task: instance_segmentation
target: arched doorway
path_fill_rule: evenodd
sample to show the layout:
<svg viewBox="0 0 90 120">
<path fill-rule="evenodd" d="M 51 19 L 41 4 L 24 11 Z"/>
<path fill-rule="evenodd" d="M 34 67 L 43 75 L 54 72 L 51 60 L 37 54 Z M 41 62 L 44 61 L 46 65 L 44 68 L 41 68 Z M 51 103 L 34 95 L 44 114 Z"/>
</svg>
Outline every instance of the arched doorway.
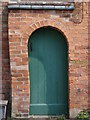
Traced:
<svg viewBox="0 0 90 120">
<path fill-rule="evenodd" d="M 29 69 L 30 83 L 30 115 L 56 115 L 65 114 L 67 111 L 68 113 L 68 48 L 67 44 L 66 39 L 62 33 L 55 29 L 51 27 L 44 27 L 39 29 L 38 29 L 32 33 L 32 34 L 29 39 L 28 48 Z"/>
</svg>

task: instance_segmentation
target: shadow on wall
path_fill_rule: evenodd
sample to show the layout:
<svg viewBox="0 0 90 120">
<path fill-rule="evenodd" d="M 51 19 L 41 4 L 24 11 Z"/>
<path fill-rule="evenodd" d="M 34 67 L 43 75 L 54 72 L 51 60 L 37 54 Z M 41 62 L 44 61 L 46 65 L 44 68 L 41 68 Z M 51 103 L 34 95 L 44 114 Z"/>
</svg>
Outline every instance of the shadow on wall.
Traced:
<svg viewBox="0 0 90 120">
<path fill-rule="evenodd" d="M 8 100 L 7 113 L 8 116 L 12 115 L 11 114 L 11 79 L 10 64 L 9 49 L 8 33 L 8 12 L 7 3 L 2 3 L 2 81 L 3 79 L 2 84 L 2 94 L 1 92 L 2 96 L 1 94 L 2 98 L 0 99 L 7 100 Z"/>
</svg>

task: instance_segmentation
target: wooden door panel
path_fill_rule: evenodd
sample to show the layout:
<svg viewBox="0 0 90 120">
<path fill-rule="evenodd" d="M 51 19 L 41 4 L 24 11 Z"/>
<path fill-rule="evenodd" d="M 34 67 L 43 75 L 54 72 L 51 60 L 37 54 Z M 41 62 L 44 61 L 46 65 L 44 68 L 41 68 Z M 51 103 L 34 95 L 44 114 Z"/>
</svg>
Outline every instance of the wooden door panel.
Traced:
<svg viewBox="0 0 90 120">
<path fill-rule="evenodd" d="M 29 63 L 30 81 L 30 114 L 33 115 L 58 115 L 68 112 L 68 50 L 66 41 L 63 35 L 59 32 L 49 27 L 45 28 L 42 28 L 35 31 L 31 36 L 29 40 L 28 55 L 29 59 Z M 32 50 L 31 52 L 30 48 L 32 42 Z"/>
</svg>

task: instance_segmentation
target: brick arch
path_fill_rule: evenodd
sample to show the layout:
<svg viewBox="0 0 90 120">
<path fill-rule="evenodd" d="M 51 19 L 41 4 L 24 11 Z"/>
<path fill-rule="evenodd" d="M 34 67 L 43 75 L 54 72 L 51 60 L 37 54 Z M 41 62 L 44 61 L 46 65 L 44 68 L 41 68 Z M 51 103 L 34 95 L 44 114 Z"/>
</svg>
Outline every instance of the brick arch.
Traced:
<svg viewBox="0 0 90 120">
<path fill-rule="evenodd" d="M 38 21 L 38 22 L 36 22 L 30 25 L 25 32 L 23 32 L 23 34 L 22 34 L 22 40 L 23 40 L 23 38 L 26 38 L 26 40 L 28 45 L 28 40 L 31 35 L 36 30 L 42 27 L 45 27 L 45 26 L 51 26 L 51 27 L 55 28 L 60 31 L 65 37 L 67 41 L 67 43 L 69 48 L 69 41 L 71 41 L 71 39 L 72 38 L 70 32 L 69 32 L 69 27 L 64 25 L 64 24 L 60 23 L 61 22 L 55 21 L 55 20 L 42 20 L 42 21 Z M 70 40 L 68 41 L 68 40 Z"/>
<path fill-rule="evenodd" d="M 28 95 L 28 99 L 30 99 L 30 82 L 29 84 L 30 80 L 29 76 L 28 61 L 28 46 L 27 48 L 29 38 L 34 31 L 42 27 L 50 26 L 51 27 L 56 29 L 62 33 L 65 37 L 67 41 L 68 49 L 68 53 L 71 53 L 69 52 L 69 48 L 71 39 L 72 38 L 70 33 L 69 32 L 69 28 L 65 26 L 63 26 L 65 25 L 58 22 L 59 21 L 49 20 L 41 20 L 43 21 L 39 21 L 34 23 L 30 25 L 27 29 L 22 35 L 21 41 L 23 42 L 23 40 L 26 41 L 26 46 L 25 46 L 27 53 L 27 65 L 26 63 L 27 67 L 28 79 L 28 84 L 27 89 L 28 87 L 28 93 L 27 91 Z M 68 85 L 70 89 L 70 85 L 69 76 L 68 78 Z M 69 75 L 69 66 L 68 67 L 68 77 Z M 28 114 L 29 112 L 29 103 L 28 105 Z M 70 100 L 69 102 L 69 107 L 70 105 Z M 69 58 L 69 54 L 68 54 L 68 58 Z M 69 63 L 67 64 L 69 65 Z M 70 91 L 69 89 L 68 91 Z M 70 92 L 69 93 L 70 95 Z"/>
</svg>

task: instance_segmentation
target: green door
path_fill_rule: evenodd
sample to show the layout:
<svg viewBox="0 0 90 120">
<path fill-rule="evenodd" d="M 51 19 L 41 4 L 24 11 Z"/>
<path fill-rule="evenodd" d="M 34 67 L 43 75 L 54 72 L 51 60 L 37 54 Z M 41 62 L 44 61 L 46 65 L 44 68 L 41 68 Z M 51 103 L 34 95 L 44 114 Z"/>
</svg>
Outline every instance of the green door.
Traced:
<svg viewBox="0 0 90 120">
<path fill-rule="evenodd" d="M 28 47 L 29 66 L 30 82 L 30 114 L 33 115 L 59 115 L 68 112 L 68 50 L 66 41 L 64 36 L 58 31 L 50 27 L 45 27 L 47 28 L 41 28 L 35 31 L 30 37 Z"/>
</svg>

